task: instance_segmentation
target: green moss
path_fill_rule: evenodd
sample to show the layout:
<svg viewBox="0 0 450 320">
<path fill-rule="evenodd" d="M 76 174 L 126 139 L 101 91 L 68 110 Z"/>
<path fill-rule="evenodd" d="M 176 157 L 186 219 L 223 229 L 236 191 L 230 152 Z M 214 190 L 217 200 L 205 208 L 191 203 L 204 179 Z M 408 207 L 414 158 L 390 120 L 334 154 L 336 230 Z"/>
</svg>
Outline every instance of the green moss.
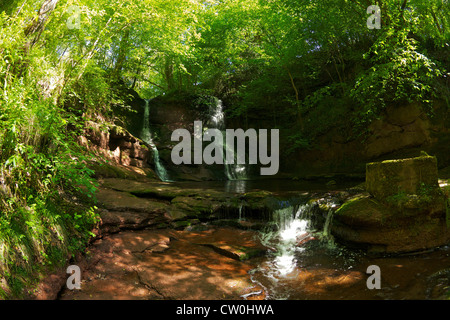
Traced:
<svg viewBox="0 0 450 320">
<path fill-rule="evenodd" d="M 122 136 L 130 134 L 127 131 L 127 130 L 122 127 L 121 126 L 113 125 L 110 129 L 111 134 L 118 136 Z"/>
<path fill-rule="evenodd" d="M 246 260 L 259 256 L 264 255 L 265 251 L 261 249 L 256 248 L 238 247 L 236 251 L 239 257 L 239 260 L 242 261 Z"/>
<path fill-rule="evenodd" d="M 402 192 L 409 194 L 417 194 L 419 190 L 425 186 L 430 189 L 438 189 L 437 161 L 435 157 L 427 156 L 421 156 L 416 158 L 387 160 L 382 162 L 368 163 L 366 167 L 366 183 L 367 191 L 380 199 L 385 199 L 386 197 L 395 195 Z"/>
<path fill-rule="evenodd" d="M 196 219 L 190 219 L 186 220 L 172 221 L 171 226 L 175 229 L 183 229 L 192 225 L 194 225 L 200 223 L 200 220 Z"/>
<path fill-rule="evenodd" d="M 373 226 L 381 226 L 393 217 L 396 213 L 395 211 L 387 207 L 375 199 L 368 197 L 370 196 L 361 195 L 348 200 L 335 212 L 334 217 L 338 220 L 347 224 L 360 227 Z"/>
<path fill-rule="evenodd" d="M 175 221 L 171 223 L 172 228 L 176 229 L 180 229 L 185 227 L 190 226 L 190 222 L 187 220 L 178 220 L 180 221 Z"/>
<path fill-rule="evenodd" d="M 335 214 L 337 215 L 341 214 L 341 215 L 350 210 L 356 205 L 357 205 L 360 200 L 366 198 L 366 196 L 356 196 L 356 197 L 349 199 L 338 209 L 337 210 Z"/>
<path fill-rule="evenodd" d="M 410 199 L 405 191 L 400 191 L 399 193 L 389 196 L 386 199 L 386 203 L 391 206 L 397 208 L 401 210 L 404 206 Z"/>
</svg>

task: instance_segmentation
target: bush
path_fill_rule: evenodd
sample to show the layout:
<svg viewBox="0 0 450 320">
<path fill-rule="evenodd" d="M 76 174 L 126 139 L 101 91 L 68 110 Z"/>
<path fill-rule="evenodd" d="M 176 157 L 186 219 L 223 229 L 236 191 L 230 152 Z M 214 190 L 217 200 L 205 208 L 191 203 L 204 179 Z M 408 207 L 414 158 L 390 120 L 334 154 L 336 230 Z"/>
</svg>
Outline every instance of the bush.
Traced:
<svg viewBox="0 0 450 320">
<path fill-rule="evenodd" d="M 77 131 L 67 129 L 74 126 L 73 118 L 52 102 L 38 97 L 32 88 L 16 83 L 0 99 L 0 149 L 0 252 L 0 271 L 5 280 L 0 289 L 0 296 L 19 296 L 26 294 L 23 290 L 29 288 L 37 279 L 35 274 L 45 268 L 63 265 L 67 262 L 68 257 L 85 246 L 92 235 L 92 228 L 97 222 L 94 203 L 94 194 L 97 186 L 92 177 L 93 173 L 87 166 L 88 157 L 76 142 Z"/>
</svg>

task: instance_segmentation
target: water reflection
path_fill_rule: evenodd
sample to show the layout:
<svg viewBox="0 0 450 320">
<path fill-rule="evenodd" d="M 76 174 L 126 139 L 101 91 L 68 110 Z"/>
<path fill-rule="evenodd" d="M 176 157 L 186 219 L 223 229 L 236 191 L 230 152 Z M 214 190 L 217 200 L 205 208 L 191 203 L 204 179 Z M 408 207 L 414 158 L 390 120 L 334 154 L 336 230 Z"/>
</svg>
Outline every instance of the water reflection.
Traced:
<svg viewBox="0 0 450 320">
<path fill-rule="evenodd" d="M 180 182 L 180 186 L 202 188 L 210 188 L 231 193 L 245 193 L 251 191 L 267 190 L 273 192 L 272 196 L 265 200 L 266 206 L 278 213 L 272 218 L 272 214 L 263 224 L 268 227 L 260 235 L 260 241 L 269 249 L 265 256 L 252 258 L 249 263 L 254 264 L 254 269 L 249 273 L 256 288 L 254 292 L 243 294 L 244 299 L 262 293 L 260 288 L 264 288 L 264 299 L 432 299 L 450 297 L 450 247 L 445 247 L 425 254 L 406 256 L 372 256 L 360 251 L 329 240 L 331 235 L 330 227 L 333 223 L 332 210 L 319 215 L 304 205 L 314 199 L 325 207 L 333 208 L 337 205 L 334 201 L 336 193 L 329 193 L 324 183 L 281 180 L 236 180 L 232 181 Z M 369 290 L 366 285 L 367 269 L 370 265 L 378 265 L 382 272 L 381 290 Z M 241 202 L 239 209 L 239 220 L 246 220 L 245 202 Z M 337 191 L 345 186 L 333 186 Z M 350 188 L 355 183 L 349 183 Z"/>
<path fill-rule="evenodd" d="M 247 180 L 227 180 L 225 184 L 225 192 L 236 193 L 246 193 L 247 191 Z"/>
</svg>

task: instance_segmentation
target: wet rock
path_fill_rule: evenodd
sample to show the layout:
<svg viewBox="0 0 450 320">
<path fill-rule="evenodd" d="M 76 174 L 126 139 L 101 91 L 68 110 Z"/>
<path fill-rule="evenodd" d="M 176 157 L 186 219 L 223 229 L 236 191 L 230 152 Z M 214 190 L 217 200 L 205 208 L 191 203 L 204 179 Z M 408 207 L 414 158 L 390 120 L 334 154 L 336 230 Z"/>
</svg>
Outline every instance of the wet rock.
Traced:
<svg viewBox="0 0 450 320">
<path fill-rule="evenodd" d="M 175 221 L 184 220 L 188 217 L 188 214 L 182 210 L 178 210 L 177 208 L 170 208 L 168 212 L 165 214 L 171 221 Z"/>
<path fill-rule="evenodd" d="M 178 230 L 183 230 L 192 227 L 192 226 L 200 223 L 200 220 L 196 219 L 189 219 L 185 220 L 173 221 L 170 225 L 173 229 Z"/>
<path fill-rule="evenodd" d="M 334 217 L 345 224 L 360 228 L 379 227 L 389 219 L 389 210 L 385 208 L 375 199 L 367 194 L 365 195 L 361 195 L 351 199 L 344 203 L 335 213 Z"/>
<path fill-rule="evenodd" d="M 165 230 L 129 231 L 107 236 L 95 242 L 90 248 L 91 253 L 73 262 L 82 268 L 82 279 L 81 290 L 73 290 L 63 289 L 60 296 L 61 300 L 90 300 L 94 299 L 111 300 L 157 299 L 198 300 L 241 299 L 241 295 L 247 293 L 249 288 L 254 286 L 248 273 L 253 267 L 245 262 L 235 260 L 218 253 L 206 246 L 196 244 L 196 242 L 204 242 L 226 243 L 230 241 L 228 237 L 232 234 L 230 245 L 234 245 L 233 241 L 242 241 L 248 245 L 250 234 L 244 234 L 239 231 L 235 233 L 231 230 L 208 230 L 196 232 Z"/>
<path fill-rule="evenodd" d="M 159 202 L 137 197 L 129 193 L 125 192 L 121 192 L 103 187 L 99 187 L 96 196 L 98 202 L 98 206 L 113 211 L 133 211 L 138 212 L 157 213 L 162 214 L 167 211 L 168 207 L 166 203 Z"/>
<path fill-rule="evenodd" d="M 216 226 L 227 226 L 240 229 L 249 230 L 262 230 L 267 229 L 267 223 L 265 222 L 252 220 L 236 219 L 219 219 L 217 220 L 211 221 L 210 224 Z"/>
<path fill-rule="evenodd" d="M 237 260 L 241 261 L 251 259 L 251 258 L 264 255 L 268 250 L 265 248 L 246 247 L 244 246 L 232 245 L 221 243 L 209 243 L 204 245 L 211 248 L 215 251 L 223 255 L 231 258 Z"/>
<path fill-rule="evenodd" d="M 206 246 L 212 249 L 216 252 L 227 257 L 240 261 L 248 260 L 255 257 L 264 255 L 267 251 L 267 247 L 261 244 L 256 235 L 257 235 L 255 231 L 245 230 L 241 230 L 229 227 L 212 227 L 201 236 L 199 232 L 191 234 L 187 239 L 198 245 Z"/>
<path fill-rule="evenodd" d="M 416 158 L 367 164 L 367 174 L 366 185 L 368 193 L 361 193 L 348 199 L 335 212 L 331 232 L 340 240 L 357 244 L 367 247 L 370 252 L 379 253 L 388 252 L 395 253 L 425 250 L 450 243 L 450 228 L 446 222 L 447 208 L 446 210 L 447 197 L 438 184 L 436 158 L 428 156 L 423 156 Z"/>
<path fill-rule="evenodd" d="M 158 215 L 149 215 L 148 213 L 142 212 L 119 211 L 101 210 L 100 215 L 102 221 L 101 225 L 100 230 L 102 234 L 109 233 L 113 233 L 118 232 L 122 230 L 141 229 L 158 225 L 162 223 L 167 220 L 164 216 Z"/>
<path fill-rule="evenodd" d="M 178 209 L 188 213 L 188 216 L 194 216 L 196 217 L 204 215 L 208 216 L 216 209 L 220 207 L 220 203 L 216 203 L 210 200 L 203 197 L 176 197 L 170 202 L 174 207 Z"/>
<path fill-rule="evenodd" d="M 436 272 L 428 277 L 427 278 L 427 284 L 428 286 L 426 294 L 427 294 L 427 298 L 431 299 L 446 300 L 450 299 L 450 268 L 446 268 Z"/>
<path fill-rule="evenodd" d="M 121 230 L 134 229 L 142 229 L 150 227 L 156 227 L 164 223 L 168 223 L 175 219 L 170 213 L 170 206 L 165 203 L 138 198 L 128 193 L 100 187 L 96 195 L 99 209 L 99 214 L 101 219 L 100 230 L 100 234 L 115 233 Z"/>
</svg>

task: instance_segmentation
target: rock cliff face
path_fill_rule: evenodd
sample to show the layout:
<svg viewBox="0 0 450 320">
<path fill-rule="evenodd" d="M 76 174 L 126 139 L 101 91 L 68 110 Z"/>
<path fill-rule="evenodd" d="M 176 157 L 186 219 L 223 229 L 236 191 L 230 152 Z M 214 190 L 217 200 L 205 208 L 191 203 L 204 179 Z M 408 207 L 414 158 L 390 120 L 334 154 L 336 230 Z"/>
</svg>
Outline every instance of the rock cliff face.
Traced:
<svg viewBox="0 0 450 320">
<path fill-rule="evenodd" d="M 217 99 L 211 96 L 182 94 L 166 97 L 158 97 L 149 101 L 149 114 L 150 128 L 154 142 L 159 151 L 161 162 L 170 173 L 171 177 L 175 180 L 226 180 L 223 165 L 208 165 L 202 164 L 198 165 L 194 164 L 189 165 L 185 164 L 175 165 L 171 159 L 171 152 L 173 147 L 178 144 L 178 141 L 171 141 L 172 132 L 177 129 L 187 129 L 193 136 L 194 128 L 194 121 L 202 121 L 204 128 L 210 124 L 211 118 L 211 106 L 217 103 Z"/>
<path fill-rule="evenodd" d="M 368 128 L 368 134 L 358 138 L 351 139 L 339 132 L 330 131 L 319 138 L 313 149 L 300 151 L 289 158 L 281 160 L 282 170 L 298 177 L 321 175 L 345 174 L 350 175 L 355 174 L 364 177 L 366 163 L 391 159 L 398 159 L 417 156 L 422 149 L 437 158 L 440 167 L 450 166 L 450 116 L 448 110 L 448 106 L 443 103 L 436 103 L 434 109 L 434 115 L 431 119 L 416 102 L 408 105 L 387 107 L 379 119 L 372 122 Z"/>
<path fill-rule="evenodd" d="M 290 143 L 280 130 L 280 169 L 277 177 L 311 178 L 325 176 L 341 175 L 347 177 L 352 176 L 363 179 L 365 174 L 366 163 L 391 159 L 399 159 L 417 156 L 423 150 L 437 158 L 440 168 L 450 166 L 450 114 L 446 102 L 436 102 L 433 110 L 434 116 L 430 118 L 419 103 L 387 106 L 379 118 L 370 124 L 365 134 L 352 136 L 337 129 L 330 129 L 316 139 L 311 149 L 300 150 L 288 155 L 284 153 L 283 146 L 287 147 Z M 157 97 L 149 101 L 150 111 L 149 121 L 154 143 L 158 148 L 161 161 L 174 180 L 225 180 L 223 166 L 193 165 L 174 165 L 171 160 L 171 150 L 177 142 L 171 142 L 171 133 L 181 127 L 193 133 L 193 122 L 197 120 L 207 123 L 211 120 L 211 106 L 218 100 L 212 96 L 181 93 Z M 135 92 L 131 105 L 135 112 L 121 112 L 125 116 L 123 126 L 133 135 L 138 137 L 142 128 L 145 102 Z M 244 122 L 239 119 L 228 119 L 226 128 L 247 128 L 236 124 Z M 150 166 L 154 165 L 150 159 Z M 258 114 L 251 117 L 257 118 Z"/>
<path fill-rule="evenodd" d="M 85 135 L 79 137 L 79 142 L 92 152 L 98 155 L 96 162 L 92 164 L 98 177 L 103 175 L 130 178 L 133 176 L 145 175 L 151 178 L 156 178 L 156 175 L 151 168 L 152 158 L 152 153 L 149 146 L 123 128 L 118 126 L 108 127 L 92 121 L 86 125 Z M 107 165 L 110 161 L 114 165 Z"/>
</svg>

